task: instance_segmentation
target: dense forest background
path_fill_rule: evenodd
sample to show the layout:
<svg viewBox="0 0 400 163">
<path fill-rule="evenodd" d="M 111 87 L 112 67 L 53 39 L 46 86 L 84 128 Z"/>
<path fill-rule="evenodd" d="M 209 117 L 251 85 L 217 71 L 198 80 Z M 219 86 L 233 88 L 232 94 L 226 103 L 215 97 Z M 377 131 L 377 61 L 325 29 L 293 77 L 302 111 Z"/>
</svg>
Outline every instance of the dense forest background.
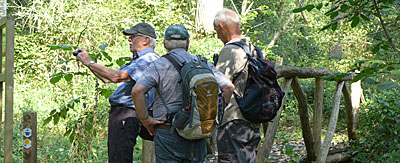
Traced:
<svg viewBox="0 0 400 163">
<path fill-rule="evenodd" d="M 202 55 L 211 61 L 212 55 L 219 52 L 223 45 L 214 31 L 203 30 L 198 25 L 198 1 L 182 0 L 12 0 L 7 3 L 7 14 L 16 16 L 15 63 L 14 148 L 13 157 L 15 162 L 22 162 L 23 157 L 22 144 L 22 112 L 32 109 L 38 113 L 38 162 L 107 162 L 107 129 L 109 104 L 108 97 L 118 84 L 104 84 L 95 78 L 86 67 L 78 64 L 72 55 L 72 51 L 77 45 L 86 48 L 98 63 L 114 68 L 125 63 L 130 55 L 128 42 L 122 31 L 140 22 L 147 22 L 154 26 L 158 35 L 156 53 L 166 54 L 162 44 L 164 30 L 172 24 L 184 24 L 191 33 L 189 53 Z M 271 0 L 223 0 L 224 7 L 238 12 L 242 23 L 242 34 L 251 38 L 252 42 L 262 48 L 269 59 L 276 59 L 284 65 L 303 67 L 322 67 L 337 72 L 338 77 L 347 73 L 360 72 L 354 81 L 361 80 L 365 100 L 360 106 L 358 137 L 351 150 L 354 162 L 397 162 L 400 158 L 400 89 L 398 85 L 400 81 L 400 54 L 398 49 L 400 45 L 400 0 L 394 0 Z M 297 103 L 292 92 L 287 92 L 288 100 L 283 111 L 275 141 L 290 147 L 290 142 L 302 139 Z M 331 112 L 335 83 L 326 81 L 323 112 L 325 119 L 322 127 L 326 127 Z M 333 142 L 348 142 L 345 132 L 346 123 L 344 106 L 341 106 L 337 128 Z M 312 80 L 300 80 L 308 99 L 310 111 L 314 100 L 314 85 Z M 135 149 L 135 160 L 141 161 L 141 141 L 138 137 L 139 142 Z M 296 153 L 286 152 L 296 163 L 301 156 Z M 275 34 L 282 29 L 279 39 L 273 40 Z M 293 20 L 289 19 L 293 13 Z"/>
</svg>

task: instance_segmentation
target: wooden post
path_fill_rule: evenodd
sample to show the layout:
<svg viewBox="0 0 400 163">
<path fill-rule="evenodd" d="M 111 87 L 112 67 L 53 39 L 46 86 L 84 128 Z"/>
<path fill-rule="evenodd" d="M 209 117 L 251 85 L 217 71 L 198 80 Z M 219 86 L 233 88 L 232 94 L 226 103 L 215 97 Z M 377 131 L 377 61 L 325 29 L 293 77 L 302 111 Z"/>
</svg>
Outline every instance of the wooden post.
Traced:
<svg viewBox="0 0 400 163">
<path fill-rule="evenodd" d="M 324 84 L 322 79 L 320 78 L 316 78 L 315 81 L 315 86 L 314 103 L 313 122 L 314 122 L 313 127 L 314 147 L 316 153 L 316 157 L 318 158 L 320 154 L 321 150 L 321 138 L 322 118 L 322 112 L 324 92 Z"/>
<path fill-rule="evenodd" d="M 0 135 L 2 135 L 3 127 L 2 129 L 3 121 L 3 90 L 4 78 L 1 78 L 0 81 Z M 3 75 L 3 68 L 2 70 L 3 64 L 3 48 L 2 44 L 3 40 L 3 28 L 0 28 L 0 74 Z M 0 136 L 0 148 L 2 147 L 2 137 Z M 0 155 L 2 155 L 2 152 L 4 152 L 0 149 Z"/>
<path fill-rule="evenodd" d="M 24 163 L 36 163 L 37 161 L 37 116 L 36 112 L 32 111 L 27 111 L 23 113 L 23 141 L 24 145 L 23 150 L 24 156 L 23 154 Z"/>
<path fill-rule="evenodd" d="M 337 85 L 334 97 L 334 99 L 331 116 L 330 119 L 328 126 L 327 132 L 325 137 L 324 142 L 321 148 L 321 154 L 318 160 L 321 163 L 325 163 L 329 150 L 336 126 L 339 111 L 340 99 L 344 83 L 344 81 L 342 81 L 337 84 Z"/>
<path fill-rule="evenodd" d="M 5 134 L 4 153 L 4 161 L 5 163 L 9 163 L 13 162 L 12 156 L 13 148 L 13 105 L 14 71 L 14 44 L 15 24 L 15 20 L 13 17 L 7 16 L 6 31 L 6 66 L 5 89 Z"/>
<path fill-rule="evenodd" d="M 281 116 L 282 110 L 284 107 L 285 102 L 287 98 L 287 95 L 285 95 L 285 97 L 283 99 L 282 104 L 278 112 L 277 111 L 277 115 L 274 119 L 273 122 L 269 122 L 266 128 L 266 131 L 264 135 L 264 139 L 259 145 L 257 149 L 259 151 L 256 157 L 256 162 L 264 162 L 264 159 L 269 157 L 276 133 L 279 123 L 280 118 Z M 291 82 L 292 82 L 292 78 L 285 78 L 282 85 L 283 85 L 282 89 L 287 94 L 289 90 Z"/>
<path fill-rule="evenodd" d="M 347 84 L 344 84 L 343 89 L 343 95 L 345 103 L 346 109 L 346 118 L 347 128 L 349 140 L 354 140 L 355 138 L 355 129 L 353 125 L 354 125 L 353 120 L 353 109 L 352 105 L 351 96 L 349 91 L 346 85 Z"/>
<path fill-rule="evenodd" d="M 142 153 L 142 162 L 145 163 L 154 163 L 156 162 L 155 155 L 154 146 L 154 142 L 152 141 L 142 139 L 142 146 L 143 144 Z"/>
<path fill-rule="evenodd" d="M 316 155 L 314 147 L 314 141 L 309 121 L 307 99 L 305 94 L 301 87 L 301 86 L 297 78 L 294 78 L 294 79 L 291 85 L 293 90 L 293 92 L 297 99 L 298 103 L 298 107 L 301 123 L 302 129 L 302 133 L 307 152 L 307 162 L 311 162 L 316 160 Z"/>
</svg>

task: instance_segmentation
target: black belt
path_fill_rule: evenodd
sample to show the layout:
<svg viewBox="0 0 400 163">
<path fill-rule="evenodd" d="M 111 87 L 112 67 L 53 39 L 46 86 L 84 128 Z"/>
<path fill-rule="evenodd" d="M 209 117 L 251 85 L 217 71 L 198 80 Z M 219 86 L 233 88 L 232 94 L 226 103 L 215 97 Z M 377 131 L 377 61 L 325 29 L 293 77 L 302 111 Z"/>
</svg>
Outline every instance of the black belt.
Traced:
<svg viewBox="0 0 400 163">
<path fill-rule="evenodd" d="M 119 104 L 115 105 L 111 105 L 111 108 L 125 108 L 134 110 L 136 109 L 132 107 L 128 107 L 121 105 L 123 104 Z"/>
<path fill-rule="evenodd" d="M 154 127 L 156 128 L 168 130 L 170 130 L 172 126 L 169 124 L 159 124 Z"/>
</svg>

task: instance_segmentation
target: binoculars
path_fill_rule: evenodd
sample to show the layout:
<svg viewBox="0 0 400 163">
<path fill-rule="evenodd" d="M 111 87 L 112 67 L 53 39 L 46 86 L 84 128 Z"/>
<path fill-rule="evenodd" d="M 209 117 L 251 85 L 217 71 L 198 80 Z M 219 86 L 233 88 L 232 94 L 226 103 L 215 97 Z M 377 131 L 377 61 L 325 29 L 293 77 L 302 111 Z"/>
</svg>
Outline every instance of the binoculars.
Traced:
<svg viewBox="0 0 400 163">
<path fill-rule="evenodd" d="M 80 50 L 75 50 L 74 52 L 73 50 L 73 55 L 76 56 L 82 51 Z"/>
</svg>

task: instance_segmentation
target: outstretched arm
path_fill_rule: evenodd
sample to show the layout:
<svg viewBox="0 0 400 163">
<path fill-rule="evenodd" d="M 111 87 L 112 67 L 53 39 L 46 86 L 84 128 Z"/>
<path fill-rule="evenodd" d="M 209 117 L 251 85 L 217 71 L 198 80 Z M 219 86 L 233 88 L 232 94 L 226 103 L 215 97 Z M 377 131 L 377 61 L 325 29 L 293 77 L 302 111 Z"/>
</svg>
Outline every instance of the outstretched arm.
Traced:
<svg viewBox="0 0 400 163">
<path fill-rule="evenodd" d="M 89 67 L 89 68 L 93 73 L 94 75 L 105 83 L 111 83 L 109 82 L 117 83 L 122 82 L 131 81 L 132 79 L 127 72 L 123 70 L 119 71 L 115 70 L 99 64 L 95 63 L 90 64 L 90 68 L 89 65 L 90 61 L 92 61 L 92 60 L 88 54 L 88 52 L 83 48 L 79 48 L 80 52 L 81 51 L 77 56 L 77 60 L 81 61 L 85 66 Z"/>
<path fill-rule="evenodd" d="M 147 91 L 146 87 L 138 83 L 136 83 L 134 87 L 132 89 L 132 97 L 135 105 L 136 111 L 140 120 L 147 129 L 150 134 L 150 135 L 154 135 L 155 127 L 158 124 L 162 124 L 165 122 L 163 121 L 159 121 L 149 116 L 146 106 L 145 99 L 145 95 L 144 95 Z"/>
</svg>

